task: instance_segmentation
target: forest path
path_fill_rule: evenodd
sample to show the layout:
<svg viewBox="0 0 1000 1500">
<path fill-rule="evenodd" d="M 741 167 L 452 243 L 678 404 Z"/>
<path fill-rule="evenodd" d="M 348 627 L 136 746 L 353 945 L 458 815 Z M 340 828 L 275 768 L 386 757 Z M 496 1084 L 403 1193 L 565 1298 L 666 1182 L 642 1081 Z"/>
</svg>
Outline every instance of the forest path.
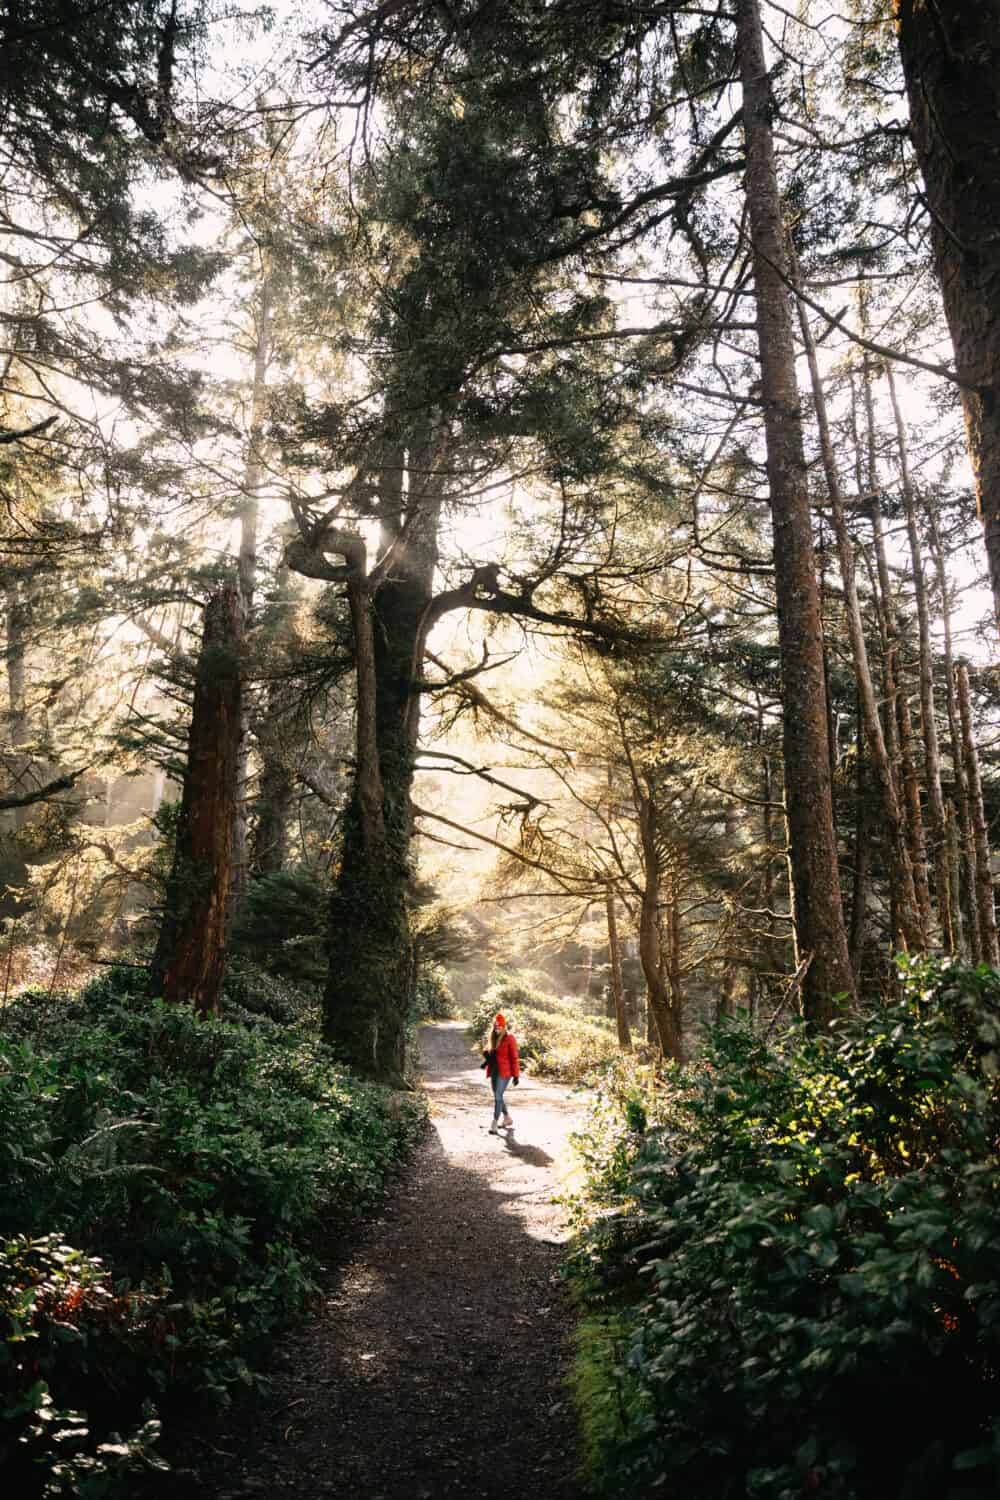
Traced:
<svg viewBox="0 0 1000 1500">
<path fill-rule="evenodd" d="M 572 1159 L 567 1137 L 582 1119 L 585 1100 L 567 1089 L 526 1078 L 508 1093 L 516 1129 L 490 1137 L 491 1096 L 459 1022 L 421 1028 L 422 1079 L 430 1100 L 430 1126 L 383 1208 L 347 1261 L 333 1274 L 320 1315 L 287 1339 L 276 1356 L 269 1395 L 232 1419 L 231 1430 L 213 1434 L 207 1452 L 182 1459 L 170 1496 L 191 1492 L 221 1500 L 278 1495 L 305 1500 L 459 1500 L 574 1500 L 578 1447 L 572 1400 L 565 1382 L 569 1361 L 571 1319 L 557 1270 L 566 1239 L 562 1211 L 552 1198 L 566 1182 Z"/>
</svg>

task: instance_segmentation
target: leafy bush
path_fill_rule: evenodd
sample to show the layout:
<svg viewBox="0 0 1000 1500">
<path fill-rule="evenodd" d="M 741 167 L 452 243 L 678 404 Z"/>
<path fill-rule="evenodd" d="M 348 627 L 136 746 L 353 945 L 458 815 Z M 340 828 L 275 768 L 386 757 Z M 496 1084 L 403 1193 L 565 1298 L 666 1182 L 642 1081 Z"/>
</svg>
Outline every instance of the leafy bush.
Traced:
<svg viewBox="0 0 1000 1500">
<path fill-rule="evenodd" d="M 103 1438 L 118 1394 L 140 1398 L 158 1390 L 187 1387 L 222 1399 L 233 1381 L 251 1379 L 249 1363 L 271 1328 L 314 1295 L 318 1231 L 346 1222 L 370 1204 L 419 1123 L 420 1106 L 343 1073 L 305 1026 L 281 1026 L 256 1010 L 251 1025 L 198 1021 L 187 1009 L 121 991 L 123 972 L 117 970 L 62 1006 L 16 1003 L 0 1036 L 0 1176 L 7 1186 L 0 1204 L 0 1236 L 58 1236 L 105 1263 L 125 1318 L 112 1345 L 93 1331 L 102 1297 L 83 1303 L 81 1333 L 92 1342 L 87 1407 Z M 72 1341 L 52 1346 L 56 1366 L 74 1358 Z M 141 970 L 123 971 L 132 988 L 141 988 Z"/>
<path fill-rule="evenodd" d="M 499 974 L 484 991 L 474 1007 L 469 1027 L 470 1040 L 477 1047 L 489 1033 L 496 1013 L 503 1013 L 517 1038 L 522 1061 L 533 1071 L 566 1081 L 589 1081 L 620 1056 L 614 1023 L 604 1018 L 581 1016 L 573 998 L 561 999 L 533 986 L 517 975 Z"/>
<path fill-rule="evenodd" d="M 150 1413 L 124 1437 L 112 1431 L 104 1442 L 91 1442 L 87 1419 L 78 1408 L 86 1402 L 88 1377 L 92 1368 L 113 1372 L 120 1354 L 127 1352 L 146 1316 L 145 1297 L 132 1293 L 115 1294 L 102 1263 L 50 1235 L 33 1240 L 19 1235 L 0 1248 L 0 1466 L 12 1494 L 74 1495 L 93 1500 L 110 1493 L 115 1480 L 131 1467 L 164 1467 L 153 1450 L 161 1425 Z"/>
<path fill-rule="evenodd" d="M 443 965 L 423 961 L 418 968 L 415 990 L 415 1011 L 419 1019 L 442 1020 L 451 1019 L 455 1014 L 455 998 L 445 976 Z"/>
<path fill-rule="evenodd" d="M 224 984 L 220 1009 L 224 1019 L 253 1027 L 260 1018 L 289 1025 L 305 1025 L 310 1032 L 319 1032 L 321 1003 L 316 990 L 293 981 L 281 974 L 269 972 L 238 959 L 229 964 Z"/>
<path fill-rule="evenodd" d="M 599 1202 L 575 1264 L 589 1305 L 628 1321 L 626 1358 L 605 1364 L 618 1418 L 614 1435 L 603 1439 L 604 1479 L 610 1493 L 683 1492 L 720 1499 L 791 1500 L 814 1493 L 835 1500 L 983 1500 L 1000 1486 L 1000 1278 L 995 1247 L 1000 1234 L 997 1073 L 1000 1056 L 1000 977 L 984 969 L 972 972 L 925 962 L 907 967 L 904 999 L 819 1038 L 794 1031 L 771 1047 L 737 1023 L 716 1031 L 705 1058 L 676 1081 L 663 1123 L 631 1142 L 632 1170 L 601 1156 L 593 1169 Z"/>
</svg>

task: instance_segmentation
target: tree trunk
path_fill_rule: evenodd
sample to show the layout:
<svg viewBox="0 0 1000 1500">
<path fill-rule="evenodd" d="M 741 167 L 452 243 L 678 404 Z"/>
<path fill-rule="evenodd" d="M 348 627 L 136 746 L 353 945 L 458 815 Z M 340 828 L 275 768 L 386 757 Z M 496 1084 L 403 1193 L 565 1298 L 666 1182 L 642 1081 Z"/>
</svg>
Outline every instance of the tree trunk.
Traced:
<svg viewBox="0 0 1000 1500">
<path fill-rule="evenodd" d="M 734 958 L 728 957 L 724 965 L 721 981 L 721 993 L 716 1004 L 715 1017 L 716 1024 L 720 1023 L 724 1018 L 733 1018 L 736 1014 L 736 1003 L 735 996 L 737 980 L 737 964 Z"/>
<path fill-rule="evenodd" d="M 329 974 L 324 1007 L 326 1033 L 348 1063 L 369 1076 L 402 1084 L 405 1065 L 405 1030 L 414 976 L 414 956 L 409 924 L 411 813 L 410 798 L 419 730 L 420 694 L 416 685 L 422 676 L 437 551 L 441 498 L 439 477 L 442 439 L 423 435 L 407 453 L 395 444 L 386 446 L 381 487 L 381 556 L 391 555 L 393 564 L 370 583 L 357 574 L 348 587 L 357 662 L 357 753 L 353 791 L 345 821 L 345 843 L 333 900 Z M 408 465 L 409 483 L 404 497 L 403 466 Z"/>
<path fill-rule="evenodd" d="M 274 751 L 264 759 L 260 777 L 258 797 L 255 806 L 256 820 L 254 830 L 250 863 L 254 876 L 261 877 L 282 872 L 288 861 L 288 823 L 291 816 L 295 787 L 294 776 Z"/>
<path fill-rule="evenodd" d="M 910 471 L 906 434 L 899 406 L 891 365 L 886 366 L 886 375 L 896 428 L 902 488 L 914 585 L 919 635 L 921 724 L 925 761 L 925 784 L 927 791 L 932 860 L 934 869 L 939 922 L 943 945 L 951 951 L 955 948 L 951 914 L 951 898 L 939 750 L 934 701 L 933 664 L 929 609 L 922 550 L 916 515 L 916 499 Z"/>
<path fill-rule="evenodd" d="M 964 960 L 969 956 L 962 909 L 960 873 L 961 866 L 958 821 L 954 803 L 949 799 L 946 804 L 946 825 L 949 874 L 955 950 Z"/>
<path fill-rule="evenodd" d="M 866 474 L 857 427 L 853 378 L 852 383 L 852 417 L 855 427 L 859 495 L 867 494 L 876 558 L 876 569 L 873 577 L 869 553 L 865 552 L 880 635 L 883 674 L 884 736 L 897 796 L 901 801 L 899 735 L 896 705 L 898 669 L 897 623 L 887 565 L 879 497 L 880 489 L 877 461 L 875 423 L 870 362 L 866 353 L 862 365 L 862 383 L 866 423 Z"/>
<path fill-rule="evenodd" d="M 151 968 L 153 989 L 169 1001 L 188 1001 L 200 1015 L 216 1015 L 225 966 L 226 922 L 236 810 L 236 781 L 241 712 L 242 615 L 237 590 L 228 586 L 211 597 L 206 608 L 202 643 L 196 667 L 187 763 L 179 813 L 174 858 L 167 886 L 165 908 Z"/>
<path fill-rule="evenodd" d="M 30 609 L 29 599 L 22 596 L 17 584 L 9 584 L 5 592 L 7 638 L 6 657 L 8 688 L 8 710 L 10 742 L 14 753 L 12 770 L 17 777 L 26 770 L 29 763 L 27 759 L 15 753 L 29 740 L 29 728 L 26 701 L 26 672 L 25 667 Z M 14 810 L 14 827 L 18 832 L 24 827 L 29 816 L 29 808 L 21 807 Z"/>
<path fill-rule="evenodd" d="M 897 703 L 899 717 L 900 765 L 911 861 L 914 872 L 914 883 L 924 936 L 923 946 L 928 946 L 931 921 L 930 889 L 928 879 L 927 849 L 923 823 L 919 776 L 914 753 L 914 734 L 908 694 L 900 681 Z"/>
<path fill-rule="evenodd" d="M 632 1052 L 632 1044 L 625 1004 L 615 906 L 614 886 L 608 881 L 605 898 L 610 966 L 610 987 L 619 1045 L 623 1052 Z"/>
<path fill-rule="evenodd" d="M 921 949 L 923 936 L 903 819 L 881 723 L 870 667 L 856 582 L 854 551 L 845 520 L 842 492 L 812 331 L 801 298 L 797 298 L 799 321 L 808 361 L 824 470 L 840 564 L 846 615 L 864 737 L 867 741 L 888 834 L 893 881 L 897 889 L 900 927 L 907 947 Z M 858 897 L 864 890 L 864 881 L 858 886 L 857 875 L 867 873 L 867 849 L 863 867 L 857 850 L 855 864 L 855 901 L 852 907 L 852 934 Z M 852 971 L 857 978 L 860 951 L 853 938 L 863 943 L 863 926 L 851 939 Z M 794 253 L 790 246 L 790 261 L 797 290 L 801 284 Z"/>
<path fill-rule="evenodd" d="M 943 647 L 949 739 L 955 786 L 955 797 L 960 839 L 960 859 L 959 866 L 964 884 L 967 920 L 966 927 L 969 955 L 973 964 L 978 964 L 982 957 L 980 934 L 975 902 L 975 848 L 965 768 L 960 712 L 957 698 L 951 623 L 951 599 L 943 546 L 933 506 L 929 505 L 925 508 L 940 597 L 940 607 L 943 630 Z"/>
<path fill-rule="evenodd" d="M 655 1029 L 655 1039 L 664 1058 L 680 1062 L 684 1061 L 682 1018 L 674 1006 L 664 958 L 664 941 L 661 923 L 661 874 L 659 853 L 656 842 L 656 816 L 654 802 L 633 777 L 642 853 L 643 883 L 639 927 L 639 955 L 646 983 L 648 1011 Z"/>
<path fill-rule="evenodd" d="M 996 608 L 1000 614 L 1000 236 L 996 233 L 1000 217 L 1000 0 L 896 0 L 897 31 L 910 108 L 911 134 L 926 187 L 933 251 L 961 383 L 968 439 Z"/>
<path fill-rule="evenodd" d="M 964 663 L 957 666 L 957 688 L 962 726 L 964 756 L 975 847 L 976 882 L 975 886 L 976 912 L 979 929 L 982 960 L 994 968 L 1000 967 L 994 899 L 987 825 L 983 800 L 978 758 L 972 724 L 968 672 Z"/>
<path fill-rule="evenodd" d="M 409 826 L 408 801 L 413 762 L 408 776 L 393 744 L 383 745 L 379 731 L 384 726 L 386 686 L 384 668 L 380 680 L 379 665 L 386 647 L 382 629 L 376 632 L 366 578 L 359 572 L 347 584 L 354 639 L 357 687 L 355 768 L 351 795 L 344 822 L 344 846 L 332 904 L 328 978 L 324 1007 L 325 1034 L 345 1061 L 363 1075 L 402 1085 L 405 1071 L 405 1021 L 414 962 L 407 907 Z"/>
<path fill-rule="evenodd" d="M 868 903 L 872 850 L 873 822 L 865 775 L 864 734 L 859 732 L 857 753 L 855 843 L 849 945 L 852 967 L 857 984 L 860 980 L 868 929 Z"/>
<path fill-rule="evenodd" d="M 675 872 L 669 882 L 667 958 L 667 970 L 672 1014 L 679 1019 L 685 1014 L 687 1006 L 687 998 L 684 990 L 681 951 L 680 899 Z"/>
<path fill-rule="evenodd" d="M 898 619 L 888 565 L 882 514 L 879 498 L 877 474 L 869 472 L 869 506 L 881 599 L 886 705 L 886 744 L 893 746 L 899 802 L 908 850 L 919 925 L 917 941 L 912 945 L 922 950 L 927 947 L 930 910 L 930 898 L 918 780 L 912 754 L 912 727 L 902 679 Z M 868 374 L 865 370 L 865 388 L 870 443 L 873 443 L 874 423 Z M 900 930 L 906 941 L 904 897 L 896 890 Z"/>
<path fill-rule="evenodd" d="M 787 280 L 787 257 L 770 122 L 774 108 L 764 56 L 758 0 L 737 0 L 737 42 L 743 94 L 747 202 L 751 232 L 770 500 L 774 531 L 774 558 L 782 680 L 785 774 L 798 942 L 814 956 L 804 984 L 803 1009 L 810 1023 L 827 1024 L 837 1013 L 834 996 L 854 993 L 839 881 L 828 741 L 819 602 Z"/>
<path fill-rule="evenodd" d="M 774 795 L 771 757 L 764 753 L 762 768 L 762 830 L 765 852 L 761 878 L 763 908 L 767 914 L 766 962 L 772 979 L 785 971 L 784 945 L 791 939 L 794 946 L 794 917 L 791 922 L 791 928 L 783 933 L 779 930 L 780 918 L 775 906 L 777 892 L 774 867 L 775 834 L 774 829 Z M 762 714 L 758 711 L 757 728 L 757 741 L 761 745 L 763 734 Z M 784 834 L 785 860 L 787 865 L 787 824 L 782 811 L 782 829 Z M 793 906 L 789 887 L 789 908 Z"/>
<path fill-rule="evenodd" d="M 259 497 L 264 471 L 261 451 L 267 390 L 266 383 L 271 341 L 271 293 L 269 272 L 265 262 L 261 281 L 255 343 L 248 444 L 240 509 L 240 540 L 238 558 L 238 583 L 245 638 L 251 621 L 256 583 Z M 245 693 L 238 754 L 236 814 L 228 922 L 231 928 L 246 890 L 249 873 L 247 827 L 249 727 Z"/>
</svg>

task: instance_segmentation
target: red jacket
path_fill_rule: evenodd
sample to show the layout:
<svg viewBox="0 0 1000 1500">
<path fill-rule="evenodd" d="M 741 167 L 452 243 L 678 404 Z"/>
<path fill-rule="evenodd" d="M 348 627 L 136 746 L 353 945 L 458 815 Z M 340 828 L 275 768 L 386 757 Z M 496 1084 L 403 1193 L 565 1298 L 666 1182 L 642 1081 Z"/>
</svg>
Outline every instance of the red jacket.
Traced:
<svg viewBox="0 0 1000 1500">
<path fill-rule="evenodd" d="M 502 1078 L 519 1078 L 519 1057 L 517 1043 L 513 1034 L 508 1031 L 499 1041 L 496 1051 L 496 1066 L 498 1075 Z"/>
</svg>

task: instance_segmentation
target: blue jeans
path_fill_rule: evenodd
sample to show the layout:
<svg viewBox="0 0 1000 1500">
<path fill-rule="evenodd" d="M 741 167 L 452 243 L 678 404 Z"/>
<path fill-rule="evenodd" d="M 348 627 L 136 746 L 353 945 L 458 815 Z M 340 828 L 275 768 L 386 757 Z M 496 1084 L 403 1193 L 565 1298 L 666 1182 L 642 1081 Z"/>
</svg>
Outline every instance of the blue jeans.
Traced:
<svg viewBox="0 0 1000 1500">
<path fill-rule="evenodd" d="M 506 1110 L 504 1099 L 505 1090 L 512 1080 L 508 1077 L 495 1076 L 491 1080 L 494 1096 L 494 1121 L 499 1120 L 501 1116 Z"/>
</svg>

